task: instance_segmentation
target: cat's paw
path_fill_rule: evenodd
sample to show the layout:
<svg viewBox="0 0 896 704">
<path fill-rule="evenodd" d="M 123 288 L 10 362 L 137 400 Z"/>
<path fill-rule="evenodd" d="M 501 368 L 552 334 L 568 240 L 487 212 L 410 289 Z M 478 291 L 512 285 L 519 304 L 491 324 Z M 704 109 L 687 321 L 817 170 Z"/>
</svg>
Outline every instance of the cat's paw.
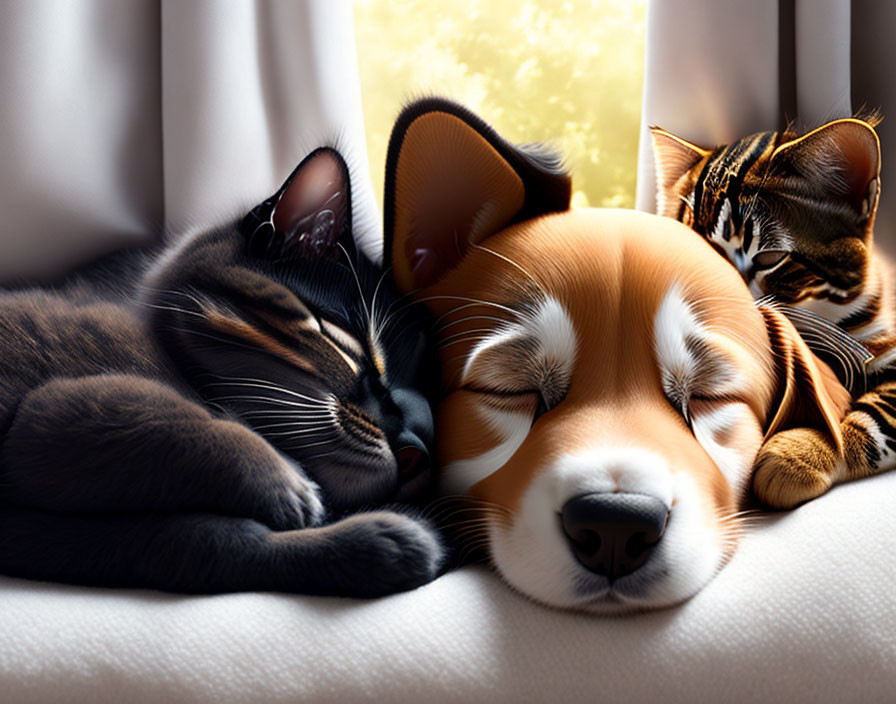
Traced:
<svg viewBox="0 0 896 704">
<path fill-rule="evenodd" d="M 332 534 L 328 536 L 330 565 L 334 581 L 334 592 L 343 596 L 372 597 L 413 589 L 434 579 L 440 572 L 446 560 L 446 552 L 438 533 L 425 521 L 392 511 L 377 511 L 351 516 L 323 529 Z"/>
<path fill-rule="evenodd" d="M 318 485 L 291 467 L 264 488 L 255 508 L 252 512 L 252 517 L 275 530 L 289 530 L 313 527 L 322 524 L 326 516 L 326 512 Z"/>
<path fill-rule="evenodd" d="M 824 494 L 831 486 L 841 460 L 822 432 L 804 427 L 782 431 L 772 436 L 760 449 L 754 465 L 753 492 L 761 502 L 774 509 L 789 509 Z"/>
</svg>

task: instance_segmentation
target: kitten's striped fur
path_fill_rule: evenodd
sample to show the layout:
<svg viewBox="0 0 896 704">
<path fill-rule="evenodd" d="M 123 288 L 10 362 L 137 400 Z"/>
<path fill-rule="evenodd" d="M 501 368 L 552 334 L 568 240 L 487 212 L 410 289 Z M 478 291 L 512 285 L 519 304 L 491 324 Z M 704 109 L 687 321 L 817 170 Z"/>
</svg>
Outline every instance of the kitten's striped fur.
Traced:
<svg viewBox="0 0 896 704">
<path fill-rule="evenodd" d="M 842 421 L 843 451 L 839 453 L 811 429 L 790 430 L 772 437 L 759 454 L 754 487 L 760 499 L 774 506 L 789 507 L 823 493 L 832 483 L 876 473 L 896 467 L 896 318 L 888 263 L 873 248 L 873 228 L 880 191 L 880 145 L 874 129 L 880 118 L 872 115 L 834 121 L 802 135 L 792 130 L 759 133 L 710 149 L 701 148 L 660 128 L 652 128 L 656 168 L 658 213 L 681 221 L 700 233 L 739 270 L 755 298 L 805 309 L 838 326 L 866 346 L 873 357 L 867 364 L 870 392 L 858 393 L 851 410 Z"/>
</svg>

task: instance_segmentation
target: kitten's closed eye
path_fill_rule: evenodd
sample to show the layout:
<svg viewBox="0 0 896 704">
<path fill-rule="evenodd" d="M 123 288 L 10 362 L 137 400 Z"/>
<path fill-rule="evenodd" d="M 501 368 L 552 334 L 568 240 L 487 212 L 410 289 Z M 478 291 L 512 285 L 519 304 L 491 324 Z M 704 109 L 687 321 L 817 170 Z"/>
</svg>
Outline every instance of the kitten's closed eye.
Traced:
<svg viewBox="0 0 896 704">
<path fill-rule="evenodd" d="M 753 256 L 752 260 L 754 265 L 758 269 L 769 269 L 773 268 L 779 264 L 788 256 L 788 252 L 784 251 L 773 251 L 762 251 Z"/>
</svg>

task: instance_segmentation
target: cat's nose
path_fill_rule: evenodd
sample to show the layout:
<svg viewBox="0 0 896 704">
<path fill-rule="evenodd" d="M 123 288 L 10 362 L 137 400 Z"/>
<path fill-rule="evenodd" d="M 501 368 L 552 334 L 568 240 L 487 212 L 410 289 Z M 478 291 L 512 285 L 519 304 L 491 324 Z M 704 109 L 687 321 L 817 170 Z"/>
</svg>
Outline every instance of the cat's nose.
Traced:
<svg viewBox="0 0 896 704">
<path fill-rule="evenodd" d="M 396 456 L 399 483 L 404 484 L 425 472 L 429 470 L 430 464 L 428 454 L 424 451 L 416 447 L 405 447 L 397 451 Z"/>
<path fill-rule="evenodd" d="M 564 534 L 576 560 L 591 572 L 607 577 L 610 581 L 634 572 L 645 563 L 664 533 L 668 516 L 668 509 L 662 501 L 643 493 L 585 493 L 568 500 L 562 507 L 561 520 Z"/>
</svg>

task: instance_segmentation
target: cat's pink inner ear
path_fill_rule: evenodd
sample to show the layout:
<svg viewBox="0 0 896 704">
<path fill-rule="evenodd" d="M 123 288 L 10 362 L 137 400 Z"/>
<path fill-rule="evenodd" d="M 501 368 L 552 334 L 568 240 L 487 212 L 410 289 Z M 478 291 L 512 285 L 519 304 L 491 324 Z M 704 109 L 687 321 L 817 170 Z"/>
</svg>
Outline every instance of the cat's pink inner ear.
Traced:
<svg viewBox="0 0 896 704">
<path fill-rule="evenodd" d="M 868 196 L 869 184 L 878 177 L 879 169 L 879 150 L 877 138 L 870 128 L 859 123 L 850 122 L 840 125 L 834 138 L 840 151 L 843 165 L 840 174 L 844 181 L 847 189 L 847 197 L 854 206 L 859 207 L 864 199 Z"/>
<path fill-rule="evenodd" d="M 880 163 L 879 141 L 872 127 L 863 121 L 851 118 L 832 122 L 778 148 L 772 160 L 790 164 L 826 196 L 841 198 L 857 210 L 864 211 L 875 204 Z"/>
<path fill-rule="evenodd" d="M 680 190 L 680 183 L 683 177 L 712 152 L 703 149 L 658 127 L 651 127 L 657 187 L 657 213 L 664 216 L 676 217 L 680 206 L 679 196 L 685 195 Z"/>
<path fill-rule="evenodd" d="M 334 245 L 343 231 L 348 215 L 348 184 L 344 168 L 338 156 L 330 150 L 322 150 L 310 158 L 293 176 L 276 207 L 273 214 L 273 224 L 276 230 L 283 233 L 285 246 L 300 246 L 304 250 L 319 251 Z"/>
</svg>

